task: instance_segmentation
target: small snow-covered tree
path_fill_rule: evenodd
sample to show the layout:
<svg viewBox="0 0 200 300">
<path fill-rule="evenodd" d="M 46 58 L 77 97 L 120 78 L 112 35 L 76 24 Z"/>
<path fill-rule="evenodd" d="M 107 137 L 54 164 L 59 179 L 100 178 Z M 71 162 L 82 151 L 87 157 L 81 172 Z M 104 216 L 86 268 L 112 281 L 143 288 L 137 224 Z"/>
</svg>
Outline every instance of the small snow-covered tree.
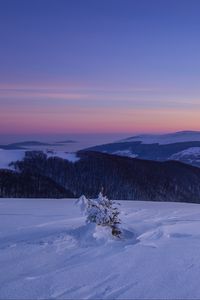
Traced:
<svg viewBox="0 0 200 300">
<path fill-rule="evenodd" d="M 98 225 L 103 226 L 107 226 L 111 227 L 113 236 L 117 236 L 120 237 L 121 233 L 119 226 L 121 223 L 119 216 L 120 213 L 116 204 L 116 203 L 109 199 L 101 193 L 99 193 L 98 198 L 94 199 L 88 199 L 84 196 L 81 196 L 78 201 L 79 206 L 80 204 L 81 210 L 84 210 L 87 217 L 86 220 L 87 223 L 95 223 Z"/>
<path fill-rule="evenodd" d="M 76 201 L 76 205 L 77 205 L 79 206 L 82 213 L 85 213 L 87 210 L 89 206 L 89 199 L 88 199 L 83 195 Z"/>
</svg>

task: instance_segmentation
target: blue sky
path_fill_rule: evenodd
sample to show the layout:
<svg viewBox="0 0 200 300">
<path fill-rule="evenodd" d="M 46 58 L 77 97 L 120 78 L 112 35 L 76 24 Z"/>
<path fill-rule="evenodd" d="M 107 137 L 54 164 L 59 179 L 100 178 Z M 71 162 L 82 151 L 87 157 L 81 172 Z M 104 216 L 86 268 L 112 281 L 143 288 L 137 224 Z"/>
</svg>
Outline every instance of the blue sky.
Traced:
<svg viewBox="0 0 200 300">
<path fill-rule="evenodd" d="M 196 130 L 200 129 L 198 118 L 200 111 L 200 39 L 199 35 L 200 29 L 200 1 L 196 0 L 156 0 L 70 0 L 22 0 L 0 0 L 0 108 L 0 134 L 75 133 L 115 133 L 162 132 L 189 129 Z"/>
</svg>

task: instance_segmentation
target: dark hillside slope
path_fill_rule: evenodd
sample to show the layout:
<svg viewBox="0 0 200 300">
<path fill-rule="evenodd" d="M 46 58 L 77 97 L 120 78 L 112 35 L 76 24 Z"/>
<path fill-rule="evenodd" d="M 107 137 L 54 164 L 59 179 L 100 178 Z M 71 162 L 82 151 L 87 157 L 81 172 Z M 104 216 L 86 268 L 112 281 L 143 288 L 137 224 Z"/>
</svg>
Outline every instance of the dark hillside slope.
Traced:
<svg viewBox="0 0 200 300">
<path fill-rule="evenodd" d="M 196 147 L 200 147 L 200 143 L 199 141 L 189 142 L 183 142 L 160 145 L 159 143 L 146 144 L 139 141 L 131 142 L 126 141 L 128 142 L 119 142 L 95 146 L 85 150 L 87 151 L 91 151 L 104 152 L 112 154 L 115 154 L 115 152 L 122 151 L 128 151 L 133 154 L 137 155 L 138 158 L 150 160 L 163 161 L 168 160 L 172 155 L 180 152 L 189 148 Z"/>
<path fill-rule="evenodd" d="M 58 158 L 48 158 L 43 152 L 27 152 L 24 161 L 15 163 L 15 167 L 23 174 L 28 174 L 28 176 L 41 176 L 50 179 L 59 186 L 71 192 L 76 198 L 83 194 L 91 197 L 96 196 L 102 186 L 103 186 L 106 194 L 113 199 L 135 199 L 144 200 L 167 201 L 194 202 L 200 203 L 200 169 L 195 167 L 174 161 L 162 162 L 148 161 L 139 159 L 135 159 L 96 152 L 81 151 L 77 154 L 80 156 L 80 160 L 74 163 Z"/>
<path fill-rule="evenodd" d="M 7 170 L 0 170 L 0 197 L 9 198 L 15 197 L 20 198 L 71 198 L 75 196 L 72 193 L 59 185 L 49 178 L 37 174 L 23 173 L 18 173 Z"/>
</svg>

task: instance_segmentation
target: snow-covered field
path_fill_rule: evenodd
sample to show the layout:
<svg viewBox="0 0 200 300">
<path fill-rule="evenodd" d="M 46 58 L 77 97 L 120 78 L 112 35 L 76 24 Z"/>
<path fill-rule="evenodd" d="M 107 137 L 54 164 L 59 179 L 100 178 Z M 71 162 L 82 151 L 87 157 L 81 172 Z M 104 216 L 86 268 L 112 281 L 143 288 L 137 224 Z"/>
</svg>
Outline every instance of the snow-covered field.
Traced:
<svg viewBox="0 0 200 300">
<path fill-rule="evenodd" d="M 96 230 L 91 226 L 86 226 L 79 210 L 74 204 L 74 200 L 10 199 L 0 199 L 0 299 L 7 299 L 135 299 L 155 298 L 160 299 L 189 299 L 200 298 L 200 205 L 193 204 L 138 202 L 125 201 L 121 203 L 124 237 L 120 240 L 114 240 L 103 230 Z"/>
</svg>

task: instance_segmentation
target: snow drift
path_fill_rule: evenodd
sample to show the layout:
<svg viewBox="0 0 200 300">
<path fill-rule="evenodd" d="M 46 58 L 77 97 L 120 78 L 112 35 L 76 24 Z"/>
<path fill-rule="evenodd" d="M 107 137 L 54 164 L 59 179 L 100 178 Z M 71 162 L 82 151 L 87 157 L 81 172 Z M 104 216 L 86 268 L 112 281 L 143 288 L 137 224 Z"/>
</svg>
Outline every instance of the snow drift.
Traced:
<svg viewBox="0 0 200 300">
<path fill-rule="evenodd" d="M 110 234 L 100 227 L 95 231 L 93 224 L 85 225 L 85 218 L 81 216 L 79 209 L 74 204 L 75 200 L 1 199 L 0 204 L 1 211 L 0 226 L 0 263 L 1 267 L 0 280 L 0 299 L 120 299 L 200 299 L 200 289 L 198 279 L 200 275 L 199 253 L 200 249 L 200 206 L 196 204 L 137 202 L 125 201 L 121 202 L 121 216 L 124 233 L 122 239 L 114 240 Z"/>
</svg>

